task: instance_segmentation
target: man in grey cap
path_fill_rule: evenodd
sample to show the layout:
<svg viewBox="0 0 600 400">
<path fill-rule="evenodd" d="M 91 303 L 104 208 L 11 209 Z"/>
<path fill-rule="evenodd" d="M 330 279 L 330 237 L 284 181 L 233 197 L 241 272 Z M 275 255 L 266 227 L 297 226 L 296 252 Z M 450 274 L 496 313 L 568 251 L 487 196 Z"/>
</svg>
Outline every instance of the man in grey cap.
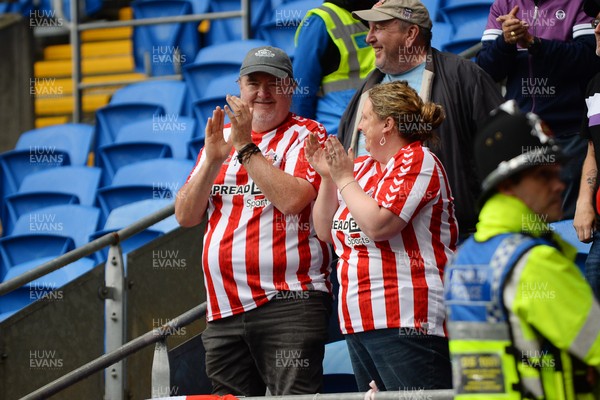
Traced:
<svg viewBox="0 0 600 400">
<path fill-rule="evenodd" d="M 304 141 L 311 132 L 324 142 L 326 130 L 315 121 L 299 117 L 289 111 L 295 86 L 290 58 L 280 49 L 266 46 L 253 49 L 247 54 L 240 71 L 240 97 L 228 96 L 224 110 L 217 106 L 207 123 L 205 144 L 187 181 L 178 194 L 175 206 L 176 217 L 182 226 L 192 227 L 208 216 L 203 245 L 203 266 L 207 299 L 207 329 L 202 333 L 206 354 L 206 371 L 213 384 L 213 393 L 221 395 L 255 396 L 264 395 L 267 389 L 274 395 L 318 393 L 321 389 L 323 359 L 331 305 L 329 274 L 330 249 L 316 237 L 311 218 L 312 206 L 321 180 L 304 157 Z M 232 123 L 224 126 L 225 112 Z"/>
<path fill-rule="evenodd" d="M 428 143 L 445 167 L 455 200 L 456 214 L 461 234 L 463 238 L 473 231 L 477 220 L 476 202 L 480 189 L 474 166 L 472 147 L 473 138 L 478 127 L 492 109 L 502 103 L 503 99 L 496 85 L 487 74 L 472 62 L 450 53 L 442 53 L 431 47 L 432 24 L 427 8 L 418 0 L 381 0 L 369 10 L 355 11 L 354 16 L 368 22 L 370 29 L 366 40 L 375 50 L 377 67 L 367 78 L 362 88 L 358 90 L 341 119 L 338 136 L 346 148 L 353 147 L 357 155 L 364 155 L 364 137 L 360 135 L 357 128 L 361 113 L 363 99 L 367 91 L 377 83 L 405 79 L 420 95 L 423 100 L 434 102 L 443 106 L 446 113 L 446 119 L 438 129 L 439 143 Z"/>
</svg>

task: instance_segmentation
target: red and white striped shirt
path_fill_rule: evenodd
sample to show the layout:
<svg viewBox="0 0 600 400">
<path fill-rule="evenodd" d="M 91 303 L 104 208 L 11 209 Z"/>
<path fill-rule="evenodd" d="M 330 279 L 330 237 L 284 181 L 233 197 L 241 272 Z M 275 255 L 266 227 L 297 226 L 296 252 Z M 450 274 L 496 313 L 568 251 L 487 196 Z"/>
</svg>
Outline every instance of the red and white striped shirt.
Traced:
<svg viewBox="0 0 600 400">
<path fill-rule="evenodd" d="M 340 205 L 333 219 L 332 232 L 336 253 L 339 257 L 337 271 L 340 284 L 338 309 L 341 331 L 345 334 L 388 328 L 414 328 L 420 332 L 446 337 L 444 328 L 445 310 L 443 299 L 443 268 L 455 249 L 458 233 L 451 193 L 444 168 L 435 156 L 418 142 L 414 142 L 400 150 L 387 164 L 383 170 L 380 163 L 368 156 L 356 159 L 354 170 L 355 177 L 360 186 L 383 207 L 391 211 L 408 223 L 399 235 L 390 240 L 374 242 L 361 231 L 340 195 Z"/>
<path fill-rule="evenodd" d="M 237 151 L 233 150 L 224 163 L 214 183 L 208 205 L 208 222 L 204 236 L 203 265 L 208 302 L 207 319 L 211 321 L 251 310 L 267 302 L 280 290 L 311 290 L 330 291 L 329 275 L 331 258 L 329 248 L 316 237 L 311 218 L 312 204 L 308 206 L 298 215 L 285 215 L 275 208 L 254 183 L 244 167 L 237 162 Z M 312 120 L 303 118 L 290 113 L 285 121 L 277 128 L 269 132 L 260 134 L 252 132 L 252 140 L 260 149 L 263 155 L 272 162 L 274 166 L 293 176 L 308 180 L 317 190 L 321 179 L 304 157 L 304 140 L 310 132 L 316 133 L 321 141 L 325 140 L 326 132 L 322 125 Z M 188 180 L 198 171 L 205 159 L 203 149 L 198 156 L 197 163 Z M 230 136 L 230 124 L 224 128 L 225 140 Z"/>
</svg>

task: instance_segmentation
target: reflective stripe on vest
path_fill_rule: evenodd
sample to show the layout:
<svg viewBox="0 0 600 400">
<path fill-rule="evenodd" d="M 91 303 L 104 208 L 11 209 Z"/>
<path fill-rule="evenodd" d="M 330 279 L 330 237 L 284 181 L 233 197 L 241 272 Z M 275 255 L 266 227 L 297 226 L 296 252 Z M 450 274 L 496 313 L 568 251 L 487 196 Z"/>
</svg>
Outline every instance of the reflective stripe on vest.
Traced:
<svg viewBox="0 0 600 400">
<path fill-rule="evenodd" d="M 361 22 L 353 18 L 347 10 L 330 3 L 325 3 L 321 6 L 308 11 L 300 27 L 296 33 L 296 41 L 306 19 L 314 13 L 323 19 L 329 35 L 340 52 L 340 63 L 337 70 L 323 77 L 321 84 L 321 89 L 323 94 L 344 90 L 359 88 L 364 78 L 373 70 L 375 58 L 374 51 L 365 41 L 368 31 Z"/>
</svg>

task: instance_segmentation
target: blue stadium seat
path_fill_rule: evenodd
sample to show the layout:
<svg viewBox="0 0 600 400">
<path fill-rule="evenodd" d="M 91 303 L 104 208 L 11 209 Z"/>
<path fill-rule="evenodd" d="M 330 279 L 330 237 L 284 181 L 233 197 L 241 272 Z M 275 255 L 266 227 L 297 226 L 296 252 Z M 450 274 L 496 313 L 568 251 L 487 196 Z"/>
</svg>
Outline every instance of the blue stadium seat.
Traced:
<svg viewBox="0 0 600 400">
<path fill-rule="evenodd" d="M 99 11 L 102 7 L 102 0 L 85 0 L 80 2 L 79 16 L 81 17 L 90 16 Z M 53 0 L 41 0 L 39 8 L 41 10 L 43 10 L 50 14 L 54 14 L 56 11 L 53 5 Z M 61 0 L 63 14 L 66 19 L 70 21 L 71 19 L 70 6 L 71 8 L 70 0 Z M 85 4 L 85 7 L 81 7 L 81 4 Z"/>
<path fill-rule="evenodd" d="M 200 47 L 198 28 L 198 23 L 175 23 L 173 24 L 163 24 L 135 27 L 133 35 L 134 58 L 137 71 L 146 73 L 152 76 L 172 75 L 181 73 L 182 65 L 192 62 Z M 135 19 L 152 18 L 156 17 L 190 15 L 194 12 L 191 3 L 181 0 L 147 0 L 131 2 Z"/>
<path fill-rule="evenodd" d="M 0 3 L 0 14 L 12 13 L 16 13 L 28 18 L 30 17 L 30 13 L 34 10 L 33 0 L 19 0 L 14 2 L 4 2 Z"/>
<path fill-rule="evenodd" d="M 64 267 L 49 274 L 39 278 L 10 293 L 0 297 L 0 322 L 7 318 L 21 309 L 37 300 L 42 301 L 55 301 L 63 299 L 63 294 L 54 290 L 84 274 L 94 268 L 96 262 L 90 258 L 82 258 Z M 4 277 L 4 281 L 10 280 L 55 258 L 56 257 L 42 257 L 12 267 Z"/>
<path fill-rule="evenodd" d="M 101 170 L 94 167 L 66 166 L 59 168 L 52 168 L 33 173 L 25 177 L 18 192 L 5 198 L 5 208 L 3 212 L 3 227 L 5 234 L 12 232 L 12 228 L 20 216 L 33 210 L 47 206 L 63 204 L 74 204 L 91 205 L 95 203 L 96 192 L 100 184 Z"/>
<path fill-rule="evenodd" d="M 64 151 L 46 147 L 40 147 L 27 150 L 13 150 L 0 154 L 0 199 L 17 192 L 21 184 L 26 176 L 32 173 L 50 168 L 63 166 L 71 164 L 69 154 Z"/>
<path fill-rule="evenodd" d="M 449 23 L 443 22 L 434 22 L 432 29 L 432 35 L 431 46 L 439 50 L 442 50 L 445 44 L 451 41 L 453 34 L 453 27 Z"/>
<path fill-rule="evenodd" d="M 185 83 L 180 81 L 145 81 L 131 84 L 117 90 L 112 96 L 109 104 L 113 105 L 117 104 L 138 103 L 158 104 L 163 107 L 167 115 L 175 116 L 184 115 L 186 112 L 186 105 L 187 87 Z"/>
<path fill-rule="evenodd" d="M 188 2 L 192 4 L 193 15 L 194 14 L 201 14 L 208 13 L 210 4 L 210 0 L 187 0 Z"/>
<path fill-rule="evenodd" d="M 159 210 L 172 204 L 172 199 L 148 199 L 138 201 L 115 208 L 110 212 L 103 229 L 92 234 L 90 238 L 93 239 L 101 237 L 108 233 L 120 230 Z M 174 215 L 173 215 L 157 223 L 132 237 L 127 239 L 121 243 L 122 252 L 125 254 L 141 246 L 158 237 L 179 227 Z M 109 254 L 107 248 L 96 253 L 95 257 L 97 262 L 103 262 Z"/>
<path fill-rule="evenodd" d="M 115 174 L 121 167 L 145 160 L 149 160 L 161 158 L 172 158 L 172 153 L 171 148 L 168 144 L 147 141 L 139 142 L 115 143 L 103 146 L 98 149 L 97 156 L 98 165 L 102 168 L 102 187 L 110 185 Z"/>
<path fill-rule="evenodd" d="M 180 116 L 176 118 L 171 118 L 168 116 L 161 116 L 151 119 L 142 120 L 123 126 L 118 132 L 114 143 L 125 143 L 141 141 L 160 143 L 169 145 L 174 158 L 187 158 L 187 144 L 196 134 L 196 121 L 192 118 Z"/>
<path fill-rule="evenodd" d="M 122 104 L 108 105 L 96 111 L 96 136 L 95 149 L 108 144 L 114 143 L 117 134 L 121 127 L 127 124 L 138 121 L 142 119 L 151 119 L 154 117 L 165 114 L 165 109 L 159 105 L 140 103 L 124 103 Z"/>
<path fill-rule="evenodd" d="M 79 199 L 75 194 L 56 192 L 32 192 L 28 193 L 16 193 L 5 198 L 2 221 L 3 235 L 9 235 L 13 232 L 14 226 L 20 216 L 38 209 L 51 206 L 69 204 L 80 204 Z"/>
<path fill-rule="evenodd" d="M 196 160 L 198 155 L 200 151 L 204 145 L 204 137 L 198 137 L 194 138 L 188 142 L 188 158 L 192 160 Z"/>
<path fill-rule="evenodd" d="M 0 277 L 3 281 L 8 279 L 7 274 L 11 268 L 21 264 L 27 263 L 40 258 L 47 257 L 54 258 L 74 249 L 75 245 L 73 239 L 64 236 L 60 236 L 53 234 L 39 234 L 37 235 L 17 235 L 0 238 Z"/>
<path fill-rule="evenodd" d="M 268 45 L 264 40 L 239 40 L 221 43 L 202 48 L 198 53 L 193 63 L 185 66 L 183 70 L 183 75 L 186 83 L 189 89 L 190 99 L 192 103 L 202 98 L 206 90 L 207 86 L 213 79 L 226 74 L 239 74 L 239 70 L 248 51 L 256 47 Z"/>
<path fill-rule="evenodd" d="M 494 0 L 439 0 L 439 8 L 443 8 L 447 7 L 458 6 L 474 4 L 483 3 L 487 3 L 488 7 L 492 5 Z"/>
<path fill-rule="evenodd" d="M 458 54 L 476 45 L 481 42 L 481 38 L 483 31 L 481 28 L 481 24 L 477 23 L 480 21 L 472 21 L 472 22 L 465 24 L 459 28 L 449 41 L 442 45 L 442 50 L 453 53 Z"/>
<path fill-rule="evenodd" d="M 260 25 L 257 31 L 257 37 L 264 40 L 273 46 L 281 48 L 292 58 L 294 57 L 295 48 L 294 39 L 296 31 L 307 12 L 311 9 L 319 7 L 323 2 L 319 0 L 299 0 L 281 5 L 271 13 L 271 18 L 267 21 Z"/>
<path fill-rule="evenodd" d="M 193 112 L 198 123 L 197 132 L 199 137 L 203 134 L 206 124 L 207 119 L 212 116 L 212 113 L 216 106 L 220 106 L 222 109 L 226 103 L 226 95 L 229 94 L 239 96 L 240 90 L 237 81 L 239 74 L 235 73 L 233 74 L 224 75 L 214 79 L 208 84 L 205 94 L 200 100 L 195 101 L 192 105 Z M 228 116 L 225 114 L 225 124 L 229 121 Z"/>
<path fill-rule="evenodd" d="M 32 211 L 19 217 L 11 235 L 7 237 L 23 236 L 52 235 L 71 238 L 73 240 L 76 247 L 80 247 L 88 243 L 89 236 L 98 229 L 101 215 L 100 209 L 92 206 L 76 205 L 61 205 L 46 207 Z"/>
<path fill-rule="evenodd" d="M 19 138 L 15 146 L 15 150 L 27 150 L 37 148 L 52 150 L 62 150 L 69 154 L 71 165 L 78 165 L 82 166 L 87 164 L 89 154 L 92 148 L 94 131 L 93 126 L 88 124 L 74 123 L 67 123 L 30 130 L 22 133 Z"/>
<path fill-rule="evenodd" d="M 175 195 L 179 189 L 185 182 L 194 165 L 193 161 L 189 160 L 163 158 L 159 159 L 142 161 L 122 167 L 116 173 L 110 186 L 99 189 L 97 199 L 104 216 L 108 216 L 112 210 L 120 206 L 141 200 L 152 199 L 169 199 L 173 201 Z"/>
<path fill-rule="evenodd" d="M 210 26 L 209 30 L 205 36 L 205 41 L 207 46 L 223 42 L 242 39 L 242 26 L 240 17 L 226 19 L 212 20 Z M 259 26 L 267 20 L 272 12 L 270 1 L 260 0 L 251 0 L 251 29 L 254 33 Z M 210 0 L 210 12 L 240 11 L 242 3 L 238 0 Z"/>
<path fill-rule="evenodd" d="M 585 271 L 585 262 L 591 246 L 591 243 L 584 243 L 579 240 L 573 224 L 573 220 L 571 219 L 555 222 L 550 224 L 550 228 L 561 236 L 566 241 L 577 249 L 576 262 L 582 272 Z"/>
<path fill-rule="evenodd" d="M 490 9 L 490 3 L 480 1 L 464 4 L 458 4 L 446 6 L 440 9 L 440 12 L 446 22 L 451 24 L 456 35 L 459 29 L 465 29 L 465 25 L 467 25 L 470 32 L 479 31 L 479 36 L 481 37 L 487 23 Z"/>
<path fill-rule="evenodd" d="M 345 393 L 358 391 L 346 342 L 345 340 L 338 341 L 326 344 L 323 362 L 323 384 L 322 393 Z"/>
</svg>

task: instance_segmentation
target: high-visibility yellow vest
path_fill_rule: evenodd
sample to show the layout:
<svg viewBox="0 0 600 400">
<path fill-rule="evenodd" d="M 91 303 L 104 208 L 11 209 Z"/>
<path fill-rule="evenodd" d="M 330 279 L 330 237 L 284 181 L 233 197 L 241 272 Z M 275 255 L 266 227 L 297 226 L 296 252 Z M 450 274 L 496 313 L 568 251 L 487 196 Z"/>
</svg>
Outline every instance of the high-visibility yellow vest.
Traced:
<svg viewBox="0 0 600 400">
<path fill-rule="evenodd" d="M 590 400 L 594 398 L 585 381 L 586 366 L 565 351 L 558 349 L 539 333 L 533 340 L 522 333 L 522 324 L 503 299 L 506 292 L 521 291 L 516 295 L 532 297 L 531 301 L 545 301 L 534 296 L 547 294 L 537 288 L 517 287 L 506 288 L 508 277 L 517 277 L 523 267 L 528 260 L 526 254 L 535 246 L 552 244 L 544 239 L 509 233 L 496 236 L 484 242 L 476 242 L 472 237 L 462 244 L 453 260 L 445 268 L 445 294 L 450 351 L 453 363 L 453 385 L 456 392 L 454 400 L 519 400 L 523 399 L 542 400 Z"/>
<path fill-rule="evenodd" d="M 350 89 L 359 89 L 363 79 L 375 68 L 375 54 L 371 46 L 366 43 L 366 38 L 368 31 L 361 22 L 353 18 L 350 12 L 336 5 L 326 2 L 322 6 L 308 11 L 296 33 L 295 40 L 297 45 L 299 32 L 305 25 L 307 18 L 315 14 L 323 19 L 328 33 L 340 52 L 340 62 L 337 70 L 323 77 L 321 84 L 321 90 L 323 94 Z M 296 58 L 302 56 L 297 54 Z"/>
</svg>

